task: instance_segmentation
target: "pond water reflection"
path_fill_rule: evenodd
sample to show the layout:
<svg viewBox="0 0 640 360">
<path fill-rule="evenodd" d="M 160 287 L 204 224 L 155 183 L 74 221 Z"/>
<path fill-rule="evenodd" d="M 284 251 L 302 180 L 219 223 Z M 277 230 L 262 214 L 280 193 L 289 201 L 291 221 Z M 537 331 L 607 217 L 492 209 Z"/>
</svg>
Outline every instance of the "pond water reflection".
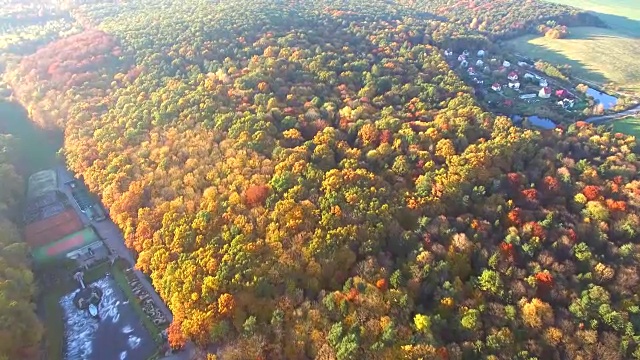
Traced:
<svg viewBox="0 0 640 360">
<path fill-rule="evenodd" d="M 593 97 L 597 103 L 602 104 L 605 110 L 610 109 L 615 106 L 617 102 L 617 98 L 608 94 L 599 91 L 591 88 L 588 88 L 586 92 L 587 95 Z"/>
<path fill-rule="evenodd" d="M 546 130 L 551 130 L 556 128 L 556 124 L 551 120 L 547 118 L 543 118 L 536 116 L 528 116 L 524 117 L 519 115 L 513 115 L 511 118 L 514 123 L 521 123 L 525 117 L 533 126 Z"/>
</svg>

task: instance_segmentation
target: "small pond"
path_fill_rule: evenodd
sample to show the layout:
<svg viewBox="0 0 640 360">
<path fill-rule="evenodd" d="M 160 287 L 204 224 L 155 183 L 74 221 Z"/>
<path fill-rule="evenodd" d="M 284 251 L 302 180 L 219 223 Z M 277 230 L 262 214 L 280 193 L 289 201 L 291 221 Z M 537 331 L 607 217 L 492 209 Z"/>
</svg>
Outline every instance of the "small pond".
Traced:
<svg viewBox="0 0 640 360">
<path fill-rule="evenodd" d="M 589 87 L 587 90 L 586 94 L 594 98 L 598 104 L 602 104 L 605 110 L 610 109 L 615 106 L 617 102 L 617 98 L 608 94 L 596 90 Z"/>
<path fill-rule="evenodd" d="M 537 116 L 527 116 L 528 121 L 534 126 L 546 130 L 550 130 L 555 129 L 557 125 L 551 120 L 546 118 L 542 118 Z M 525 117 L 518 115 L 513 115 L 511 118 L 514 123 L 521 123 Z"/>
</svg>

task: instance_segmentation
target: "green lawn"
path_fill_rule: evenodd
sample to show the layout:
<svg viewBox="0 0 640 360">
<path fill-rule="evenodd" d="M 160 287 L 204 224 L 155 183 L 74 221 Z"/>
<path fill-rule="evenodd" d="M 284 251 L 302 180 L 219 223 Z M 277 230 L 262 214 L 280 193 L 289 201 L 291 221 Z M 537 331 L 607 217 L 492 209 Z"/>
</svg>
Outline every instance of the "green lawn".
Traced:
<svg viewBox="0 0 640 360">
<path fill-rule="evenodd" d="M 613 128 L 613 132 L 618 132 L 626 134 L 635 136 L 636 138 L 640 138 L 640 118 L 634 117 L 627 117 L 627 118 L 616 120 L 611 123 Z"/>
<path fill-rule="evenodd" d="M 509 42 L 518 53 L 537 59 L 542 59 L 555 64 L 567 64 L 572 66 L 574 76 L 590 81 L 601 84 L 613 83 L 623 91 L 634 93 L 640 93 L 640 68 L 637 57 L 640 52 L 640 37 L 635 38 L 615 30 L 587 27 L 570 28 L 571 34 L 568 39 L 551 39 L 535 35 L 529 35 L 517 38 Z"/>
<path fill-rule="evenodd" d="M 636 0 L 546 0 L 549 2 L 572 6 L 592 12 L 599 17 L 614 29 L 632 35 L 640 36 L 640 23 L 637 21 L 640 20 L 640 3 Z"/>
<path fill-rule="evenodd" d="M 162 341 L 161 332 L 164 328 L 158 328 L 144 312 L 140 303 L 129 285 L 124 273 L 124 269 L 128 267 L 124 260 L 120 259 L 112 269 L 112 271 L 115 280 L 123 291 L 125 295 L 129 300 L 145 327 L 149 332 L 156 343 L 158 344 Z"/>
</svg>

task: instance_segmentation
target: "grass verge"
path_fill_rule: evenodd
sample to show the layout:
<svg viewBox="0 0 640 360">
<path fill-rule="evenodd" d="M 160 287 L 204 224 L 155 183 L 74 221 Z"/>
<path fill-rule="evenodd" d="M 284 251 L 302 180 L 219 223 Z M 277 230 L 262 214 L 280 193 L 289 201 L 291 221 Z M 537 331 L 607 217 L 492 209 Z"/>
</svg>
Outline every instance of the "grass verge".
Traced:
<svg viewBox="0 0 640 360">
<path fill-rule="evenodd" d="M 122 260 L 118 260 L 112 270 L 113 275 L 116 282 L 123 291 L 126 296 L 145 327 L 157 345 L 162 343 L 162 339 L 161 332 L 165 329 L 156 326 L 144 312 L 140 303 L 140 302 L 134 293 L 126 278 L 124 271 L 129 266 Z"/>
<path fill-rule="evenodd" d="M 611 123 L 613 132 L 618 132 L 634 136 L 637 138 L 640 138 L 640 118 L 636 117 L 629 117 L 617 120 L 616 120 Z"/>
</svg>

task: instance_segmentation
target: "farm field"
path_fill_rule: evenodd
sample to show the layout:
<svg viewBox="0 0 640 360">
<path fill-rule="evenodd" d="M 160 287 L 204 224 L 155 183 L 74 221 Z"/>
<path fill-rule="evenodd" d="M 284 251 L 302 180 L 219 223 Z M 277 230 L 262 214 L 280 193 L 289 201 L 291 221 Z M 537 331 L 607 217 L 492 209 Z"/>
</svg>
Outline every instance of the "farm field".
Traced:
<svg viewBox="0 0 640 360">
<path fill-rule="evenodd" d="M 626 134 L 635 136 L 640 139 L 640 117 L 629 117 L 612 122 L 613 127 L 612 128 L 613 132 L 618 132 Z"/>
<path fill-rule="evenodd" d="M 640 20 L 640 3 L 636 0 L 548 0 L 546 1 L 550 2 L 565 5 L 573 6 L 581 9 L 593 12 L 614 29 L 633 35 L 640 36 L 640 23 L 637 21 Z"/>
<path fill-rule="evenodd" d="M 570 37 L 566 39 L 551 39 L 535 35 L 528 35 L 509 41 L 517 52 L 536 59 L 540 59 L 557 64 L 567 64 L 572 67 L 574 76 L 600 84 L 612 83 L 623 91 L 640 93 L 640 69 L 637 65 L 635 54 L 640 53 L 640 38 L 636 38 L 616 30 L 591 27 L 572 28 Z"/>
</svg>

